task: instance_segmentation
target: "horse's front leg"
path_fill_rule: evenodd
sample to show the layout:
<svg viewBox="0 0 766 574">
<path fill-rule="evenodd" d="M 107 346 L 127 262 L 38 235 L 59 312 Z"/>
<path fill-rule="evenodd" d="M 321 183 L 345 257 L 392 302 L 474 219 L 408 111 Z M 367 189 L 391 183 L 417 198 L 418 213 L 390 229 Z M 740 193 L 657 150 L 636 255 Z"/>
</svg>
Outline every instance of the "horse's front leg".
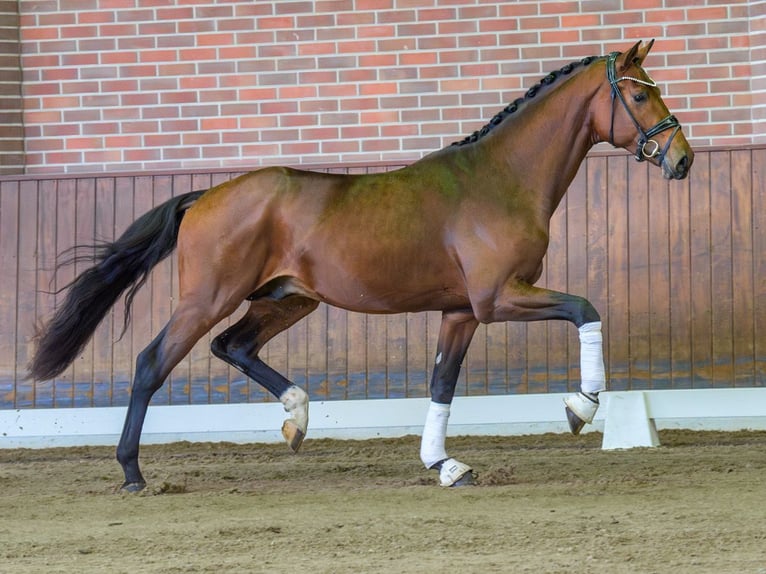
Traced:
<svg viewBox="0 0 766 574">
<path fill-rule="evenodd" d="M 473 475 L 469 466 L 447 455 L 445 445 L 450 406 L 453 399 L 461 365 L 478 323 L 472 312 L 468 311 L 445 312 L 442 317 L 436 358 L 431 383 L 431 399 L 421 442 L 420 457 L 426 468 L 439 471 L 440 486 L 460 486 L 472 483 Z"/>
<path fill-rule="evenodd" d="M 564 398 L 566 415 L 572 434 L 579 434 L 586 423 L 591 423 L 599 406 L 598 394 L 606 388 L 606 381 L 603 357 L 603 347 L 600 315 L 586 298 L 536 287 L 519 280 L 512 280 L 505 284 L 501 290 L 493 298 L 477 302 L 473 309 L 482 322 L 510 321 L 566 320 L 571 322 L 578 328 L 580 341 L 581 383 L 581 391 Z"/>
<path fill-rule="evenodd" d="M 606 378 L 603 357 L 603 340 L 600 321 L 591 321 L 578 327 L 580 343 L 581 391 L 564 399 L 566 416 L 572 433 L 578 435 L 586 423 L 591 423 L 599 407 L 598 394 L 605 389 Z"/>
</svg>

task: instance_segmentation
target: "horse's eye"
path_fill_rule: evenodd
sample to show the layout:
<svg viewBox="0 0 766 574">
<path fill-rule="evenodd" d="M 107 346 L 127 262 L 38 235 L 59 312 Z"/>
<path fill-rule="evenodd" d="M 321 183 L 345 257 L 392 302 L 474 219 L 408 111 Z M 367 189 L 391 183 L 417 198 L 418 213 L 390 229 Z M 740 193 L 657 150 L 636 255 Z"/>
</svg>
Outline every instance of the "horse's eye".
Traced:
<svg viewBox="0 0 766 574">
<path fill-rule="evenodd" d="M 646 93 L 644 92 L 640 92 L 636 94 L 633 97 L 634 102 L 639 103 L 646 101 L 647 97 Z"/>
</svg>

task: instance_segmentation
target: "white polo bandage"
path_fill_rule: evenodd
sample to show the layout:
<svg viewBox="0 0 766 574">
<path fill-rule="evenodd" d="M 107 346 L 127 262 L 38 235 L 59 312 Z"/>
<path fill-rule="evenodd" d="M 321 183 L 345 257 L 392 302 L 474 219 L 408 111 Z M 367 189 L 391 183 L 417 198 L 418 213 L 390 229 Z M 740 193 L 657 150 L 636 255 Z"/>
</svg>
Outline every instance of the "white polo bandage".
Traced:
<svg viewBox="0 0 766 574">
<path fill-rule="evenodd" d="M 603 338 L 601 330 L 601 321 L 583 324 L 579 329 L 580 347 L 581 387 L 582 392 L 595 393 L 605 390 L 605 371 L 603 357 Z"/>
<path fill-rule="evenodd" d="M 448 421 L 450 413 L 450 405 L 438 403 L 431 401 L 429 407 L 423 432 L 421 442 L 420 456 L 422 461 L 426 468 L 430 468 L 435 464 L 443 460 L 448 458 L 445 448 L 446 433 Z"/>
</svg>

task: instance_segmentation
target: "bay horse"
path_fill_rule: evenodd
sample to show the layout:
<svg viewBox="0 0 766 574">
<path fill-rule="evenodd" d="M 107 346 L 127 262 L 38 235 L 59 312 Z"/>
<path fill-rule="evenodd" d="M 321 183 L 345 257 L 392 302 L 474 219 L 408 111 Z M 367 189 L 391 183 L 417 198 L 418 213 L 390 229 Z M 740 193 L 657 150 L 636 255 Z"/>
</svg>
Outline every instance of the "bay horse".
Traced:
<svg viewBox="0 0 766 574">
<path fill-rule="evenodd" d="M 38 344 L 28 369 L 37 381 L 57 376 L 75 359 L 107 312 L 124 293 L 127 319 L 133 297 L 154 265 L 178 248 L 179 300 L 162 331 L 138 354 L 126 418 L 116 454 L 124 473 L 123 490 L 138 491 L 147 485 L 138 463 L 140 436 L 149 401 L 173 368 L 212 327 L 249 301 L 247 313 L 212 341 L 211 352 L 266 388 L 281 401 L 288 415 L 281 430 L 292 451 L 299 450 L 308 425 L 308 394 L 262 361 L 258 354 L 267 341 L 316 309 L 320 302 L 362 313 L 396 313 L 441 310 L 442 316 L 420 453 L 425 468 L 436 470 L 443 487 L 471 483 L 471 467 L 446 455 L 446 428 L 461 364 L 478 323 L 509 321 L 567 320 L 580 330 L 582 389 L 564 399 L 565 414 L 574 435 L 592 420 L 599 405 L 598 394 L 606 388 L 600 315 L 584 297 L 536 287 L 549 241 L 549 221 L 591 146 L 604 140 L 660 167 L 666 179 L 686 178 L 694 156 L 676 118 L 668 112 L 656 84 L 641 66 L 653 43 L 638 42 L 625 52 L 585 58 L 550 74 L 490 120 L 483 130 L 393 172 L 359 175 L 327 174 L 280 167 L 262 168 L 206 190 L 180 194 L 138 218 L 115 242 L 95 245 L 95 264 L 70 283 L 65 300 L 37 336 Z"/>
</svg>

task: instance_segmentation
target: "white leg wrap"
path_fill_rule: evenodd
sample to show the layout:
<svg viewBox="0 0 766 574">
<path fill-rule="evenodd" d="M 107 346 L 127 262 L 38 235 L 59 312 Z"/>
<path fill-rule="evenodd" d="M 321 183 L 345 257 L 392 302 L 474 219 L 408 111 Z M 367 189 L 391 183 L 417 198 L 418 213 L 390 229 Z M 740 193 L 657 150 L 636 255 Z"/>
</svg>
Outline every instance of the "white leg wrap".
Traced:
<svg viewBox="0 0 766 574">
<path fill-rule="evenodd" d="M 453 458 L 450 458 L 444 462 L 440 470 L 440 486 L 448 487 L 452 486 L 465 475 L 472 472 L 472 469 L 467 465 Z"/>
<path fill-rule="evenodd" d="M 284 406 L 284 410 L 290 415 L 292 422 L 305 434 L 307 430 L 308 422 L 308 405 L 309 401 L 307 393 L 300 387 L 294 385 L 289 388 L 280 396 L 280 400 Z"/>
<path fill-rule="evenodd" d="M 420 454 L 421 459 L 426 468 L 429 468 L 440 461 L 448 458 L 445 449 L 446 432 L 450 411 L 450 405 L 432 402 L 430 404 L 422 436 Z"/>
<path fill-rule="evenodd" d="M 567 407 L 585 423 L 591 423 L 600 404 L 594 400 L 587 397 L 581 392 L 567 396 L 564 400 Z"/>
<path fill-rule="evenodd" d="M 579 336 L 581 345 L 580 350 L 581 382 L 581 391 L 589 393 L 596 393 L 605 390 L 605 371 L 603 357 L 603 338 L 601 330 L 601 321 L 583 324 L 579 329 Z"/>
</svg>

